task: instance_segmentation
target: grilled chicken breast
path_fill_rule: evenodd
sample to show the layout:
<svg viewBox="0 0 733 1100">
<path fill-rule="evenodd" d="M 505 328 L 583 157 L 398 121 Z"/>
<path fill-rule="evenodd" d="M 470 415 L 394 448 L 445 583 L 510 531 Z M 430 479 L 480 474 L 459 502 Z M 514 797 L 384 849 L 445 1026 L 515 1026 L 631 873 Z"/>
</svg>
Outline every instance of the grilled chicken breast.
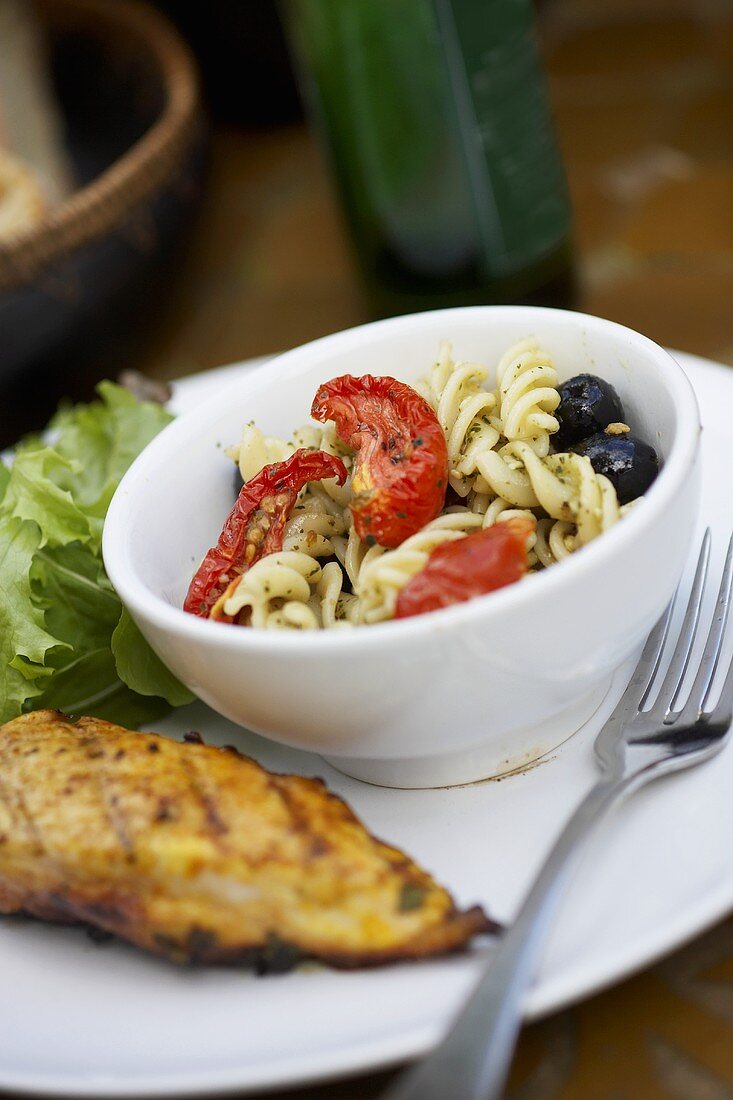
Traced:
<svg viewBox="0 0 733 1100">
<path fill-rule="evenodd" d="M 92 717 L 74 722 L 53 710 L 30 713 L 0 727 L 0 913 L 22 911 L 47 921 L 80 922 L 109 931 L 145 949 L 178 961 L 214 963 L 250 962 L 262 969 L 286 969 L 302 957 L 316 957 L 337 966 L 352 967 L 439 954 L 463 947 L 473 935 L 496 928 L 479 907 L 458 912 L 449 893 L 403 853 L 372 837 L 346 804 L 318 780 L 269 773 L 256 762 L 231 750 L 133 732 Z"/>
</svg>

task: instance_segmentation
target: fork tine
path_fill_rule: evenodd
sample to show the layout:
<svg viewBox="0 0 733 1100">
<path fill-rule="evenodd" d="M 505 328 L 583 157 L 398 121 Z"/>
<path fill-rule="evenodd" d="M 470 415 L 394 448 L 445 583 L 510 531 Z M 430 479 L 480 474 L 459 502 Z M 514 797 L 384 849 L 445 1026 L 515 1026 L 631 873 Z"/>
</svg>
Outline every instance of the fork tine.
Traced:
<svg viewBox="0 0 733 1100">
<path fill-rule="evenodd" d="M 679 585 L 666 609 L 648 636 L 641 655 L 624 692 L 615 708 L 596 738 L 594 748 L 597 757 L 603 766 L 610 766 L 618 752 L 618 738 L 624 728 L 641 709 L 659 668 L 679 590 Z"/>
<path fill-rule="evenodd" d="M 709 560 L 711 535 L 709 527 L 704 534 L 686 610 L 669 667 L 648 713 L 653 717 L 666 718 L 673 709 L 677 701 L 688 666 L 699 622 L 702 601 Z"/>
<path fill-rule="evenodd" d="M 730 726 L 733 715 L 733 657 L 732 657 L 719 699 L 714 710 L 709 713 L 705 713 L 704 717 L 709 721 L 710 725 L 721 724 L 726 726 Z"/>
<path fill-rule="evenodd" d="M 679 593 L 679 585 L 665 611 L 649 635 L 643 649 L 642 653 L 622 698 L 641 710 L 648 696 L 661 662 L 662 655 L 665 647 L 674 610 Z"/>
<path fill-rule="evenodd" d="M 730 609 L 733 586 L 733 535 L 731 535 L 712 622 L 701 661 L 700 667 L 692 687 L 687 706 L 695 705 L 695 700 L 699 700 L 696 710 L 702 713 L 708 713 L 709 698 L 720 661 Z M 733 659 L 721 693 L 716 713 L 721 707 L 729 712 L 733 707 Z"/>
</svg>

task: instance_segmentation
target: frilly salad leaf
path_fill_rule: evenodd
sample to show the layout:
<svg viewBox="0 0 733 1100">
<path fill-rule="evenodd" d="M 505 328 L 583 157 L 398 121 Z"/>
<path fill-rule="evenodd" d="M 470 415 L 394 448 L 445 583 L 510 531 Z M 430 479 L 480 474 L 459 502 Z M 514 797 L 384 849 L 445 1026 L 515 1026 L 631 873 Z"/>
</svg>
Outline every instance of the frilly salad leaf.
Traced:
<svg viewBox="0 0 733 1100">
<path fill-rule="evenodd" d="M 72 473 L 72 464 L 50 447 L 44 447 L 38 450 L 20 449 L 15 457 L 2 503 L 3 511 L 18 518 L 35 522 L 40 534 L 40 544 L 63 545 L 73 541 L 89 542 L 92 537 L 90 521 L 76 503 L 70 491 L 62 487 Z"/>
<path fill-rule="evenodd" d="M 89 714 L 132 727 L 155 719 L 171 706 L 183 705 L 193 698 L 153 653 L 122 606 L 104 570 L 101 555 L 101 536 L 105 513 L 119 481 L 135 457 L 172 418 L 161 406 L 136 400 L 130 393 L 108 381 L 99 385 L 100 402 L 61 409 L 48 428 L 52 446 L 36 440 L 18 446 L 9 468 L 0 463 L 0 724 L 24 711 L 49 706 L 74 714 Z"/>
<path fill-rule="evenodd" d="M 2 653 L 0 664 L 0 717 L 3 721 L 18 715 L 26 704 L 43 691 L 43 681 L 51 676 L 52 670 L 46 662 L 49 654 L 64 644 L 45 629 L 44 612 L 33 604 L 29 577 L 34 555 L 40 545 L 40 533 L 36 525 L 15 516 L 0 515 L 0 646 Z"/>
<path fill-rule="evenodd" d="M 2 502 L 10 476 L 9 468 L 4 463 L 0 457 L 0 503 Z"/>
</svg>

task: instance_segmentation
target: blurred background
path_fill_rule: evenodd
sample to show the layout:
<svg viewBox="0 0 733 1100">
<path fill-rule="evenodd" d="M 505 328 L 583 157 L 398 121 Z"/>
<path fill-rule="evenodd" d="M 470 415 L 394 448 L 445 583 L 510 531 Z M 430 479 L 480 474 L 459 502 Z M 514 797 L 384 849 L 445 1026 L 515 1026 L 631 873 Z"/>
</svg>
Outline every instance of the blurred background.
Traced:
<svg viewBox="0 0 733 1100">
<path fill-rule="evenodd" d="M 733 6 L 729 0 L 452 0 L 299 0 L 140 5 L 124 0 L 0 0 L 0 442 L 43 424 L 61 396 L 87 397 L 95 380 L 131 367 L 160 380 L 279 350 L 380 315 L 461 302 L 536 301 L 579 308 L 623 322 L 666 344 L 733 362 Z"/>
</svg>

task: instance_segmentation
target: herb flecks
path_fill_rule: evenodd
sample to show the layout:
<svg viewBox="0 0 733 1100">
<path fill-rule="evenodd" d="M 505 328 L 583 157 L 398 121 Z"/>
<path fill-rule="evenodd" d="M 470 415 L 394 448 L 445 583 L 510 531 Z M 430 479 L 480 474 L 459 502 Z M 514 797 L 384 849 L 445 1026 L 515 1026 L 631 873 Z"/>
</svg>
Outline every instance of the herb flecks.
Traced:
<svg viewBox="0 0 733 1100">
<path fill-rule="evenodd" d="M 402 886 L 399 893 L 398 904 L 398 912 L 405 913 L 414 911 L 422 907 L 427 897 L 427 889 L 423 885 L 412 882 L 406 882 Z"/>
</svg>

